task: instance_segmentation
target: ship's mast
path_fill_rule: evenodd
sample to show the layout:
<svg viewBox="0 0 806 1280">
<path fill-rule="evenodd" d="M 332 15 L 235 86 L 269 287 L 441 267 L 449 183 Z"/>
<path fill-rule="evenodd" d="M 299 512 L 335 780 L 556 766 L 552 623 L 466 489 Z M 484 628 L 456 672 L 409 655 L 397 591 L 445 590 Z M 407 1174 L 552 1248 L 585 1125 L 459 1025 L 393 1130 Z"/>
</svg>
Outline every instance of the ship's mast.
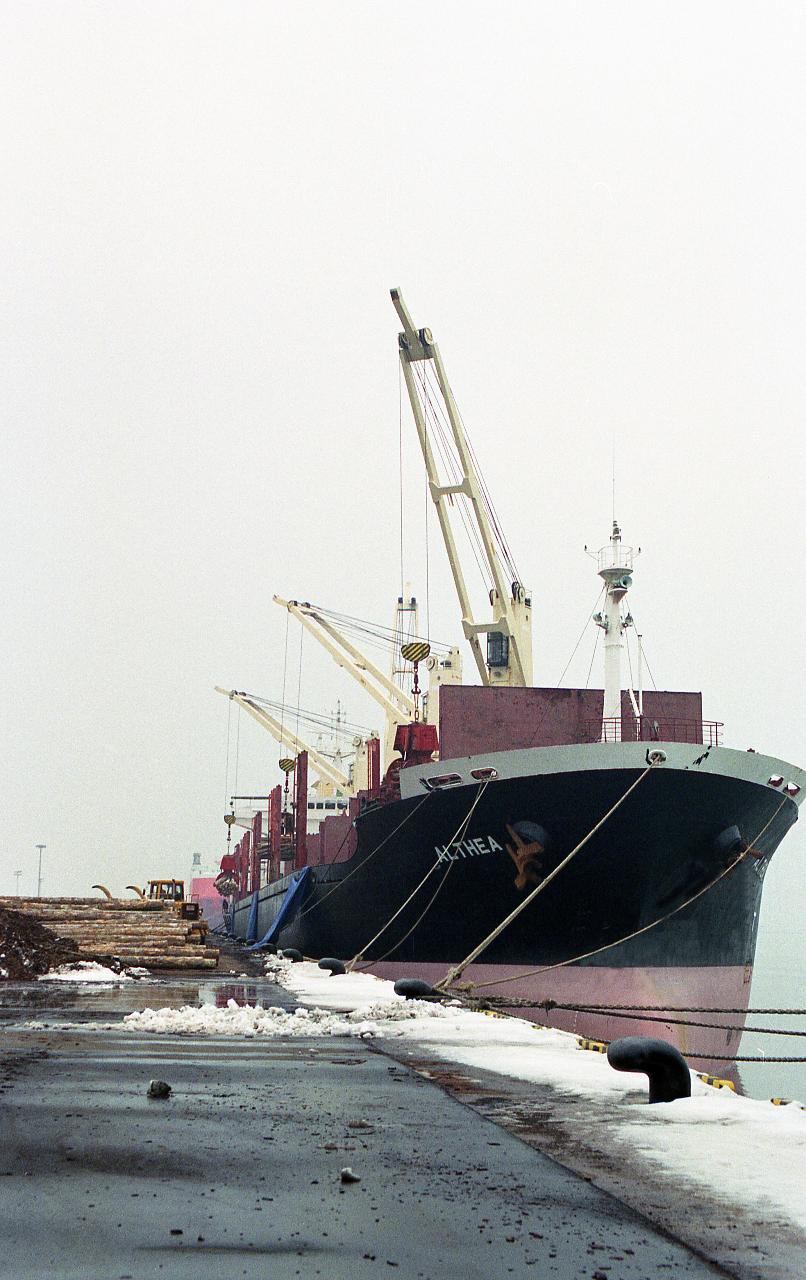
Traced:
<svg viewBox="0 0 806 1280">
<path fill-rule="evenodd" d="M 622 614 L 622 603 L 631 585 L 634 559 L 633 548 L 622 544 L 620 527 L 614 518 L 609 544 L 599 550 L 597 559 L 598 573 L 605 583 L 605 600 L 603 612 L 594 615 L 594 622 L 604 630 L 605 666 L 603 718 L 602 740 L 621 740 L 622 657 L 625 647 L 625 630 L 633 621 L 629 612 Z M 631 687 L 630 694 L 636 716 L 640 713 Z"/>
<path fill-rule="evenodd" d="M 391 297 L 404 330 L 399 335 L 399 356 L 426 468 L 427 475 L 460 605 L 464 635 L 470 644 L 483 685 L 531 686 L 532 680 L 531 600 L 520 581 L 509 579 L 499 554 L 500 533 L 494 528 L 491 509 L 473 459 L 438 348 L 428 328 L 416 329 L 398 288 L 391 290 Z M 493 616 L 488 622 L 475 622 L 451 522 L 450 509 L 455 500 L 466 499 L 478 533 L 480 547 L 492 585 L 489 593 Z M 457 483 L 442 483 L 429 434 L 426 404 L 417 384 L 412 367 L 419 363 L 432 365 L 453 439 L 461 480 Z M 488 639 L 486 657 L 478 637 L 486 632 Z"/>
</svg>

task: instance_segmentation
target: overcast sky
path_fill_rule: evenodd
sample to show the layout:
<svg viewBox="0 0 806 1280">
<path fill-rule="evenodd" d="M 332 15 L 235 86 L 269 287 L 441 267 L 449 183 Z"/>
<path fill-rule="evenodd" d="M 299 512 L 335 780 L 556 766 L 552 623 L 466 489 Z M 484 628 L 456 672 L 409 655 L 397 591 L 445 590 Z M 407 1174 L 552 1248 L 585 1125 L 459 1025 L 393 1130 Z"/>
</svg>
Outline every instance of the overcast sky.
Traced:
<svg viewBox="0 0 806 1280">
<path fill-rule="evenodd" d="M 631 601 L 659 687 L 703 690 L 706 716 L 726 722 L 726 741 L 806 764 L 803 634 L 804 321 L 806 317 L 804 8 L 798 3 L 360 3 L 52 2 L 0 4 L 3 457 L 0 470 L 4 704 L 0 892 L 36 889 L 36 842 L 46 842 L 43 893 L 85 893 L 99 879 L 117 891 L 151 876 L 187 874 L 194 850 L 216 864 L 223 849 L 228 714 L 215 683 L 279 699 L 284 677 L 285 615 L 270 603 L 273 591 L 387 622 L 400 582 L 398 325 L 387 290 L 400 285 L 417 324 L 431 326 L 524 579 L 535 595 L 535 682 L 555 685 L 598 593 L 594 567 L 582 549 L 608 540 L 615 445 L 617 511 L 627 541 L 643 547 Z M 353 719 L 377 725 L 380 717 L 309 643 L 290 631 L 293 701 L 330 712 L 339 696 Z M 404 410 L 404 574 L 424 599 L 424 492 L 413 427 Z M 806 899 L 802 885 L 806 838 L 794 831 L 772 863 L 765 911 L 780 922 Z M 278 779 L 276 743 L 244 719 L 240 737 L 238 790 L 264 793 Z M 429 590 L 433 634 L 458 640 L 458 616 L 433 522 Z M 594 636 L 591 631 L 564 683 L 584 684 Z"/>
</svg>

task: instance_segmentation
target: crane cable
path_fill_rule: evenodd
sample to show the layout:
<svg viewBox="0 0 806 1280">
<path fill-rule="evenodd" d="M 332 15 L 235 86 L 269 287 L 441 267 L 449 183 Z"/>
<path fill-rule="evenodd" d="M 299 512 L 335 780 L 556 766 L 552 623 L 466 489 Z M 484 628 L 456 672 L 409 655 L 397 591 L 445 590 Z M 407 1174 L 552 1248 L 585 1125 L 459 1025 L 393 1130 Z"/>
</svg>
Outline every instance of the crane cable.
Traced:
<svg viewBox="0 0 806 1280">
<path fill-rule="evenodd" d="M 461 482 L 460 470 L 455 451 L 455 444 L 451 444 L 438 417 L 434 402 L 425 381 L 425 374 L 420 374 L 418 369 L 417 374 L 422 394 L 423 414 L 427 430 L 429 410 L 432 418 L 432 432 L 431 436 L 449 483 L 453 484 Z M 491 584 L 486 565 L 486 555 L 476 521 L 468 508 L 465 495 L 460 493 L 452 496 L 456 498 L 455 507 L 481 578 L 485 591 L 489 590 Z"/>
<path fill-rule="evenodd" d="M 225 776 L 225 786 L 224 807 L 226 811 L 229 796 L 229 767 L 231 734 L 232 696 L 228 700 L 227 732 L 226 749 Z"/>
</svg>

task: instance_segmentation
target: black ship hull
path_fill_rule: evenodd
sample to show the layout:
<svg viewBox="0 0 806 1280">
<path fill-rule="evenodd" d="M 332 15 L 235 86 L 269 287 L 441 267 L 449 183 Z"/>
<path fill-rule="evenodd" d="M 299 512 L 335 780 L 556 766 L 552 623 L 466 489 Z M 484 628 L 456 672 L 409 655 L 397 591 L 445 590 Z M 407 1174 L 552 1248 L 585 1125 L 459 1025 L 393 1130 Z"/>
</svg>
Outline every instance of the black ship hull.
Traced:
<svg viewBox="0 0 806 1280">
<path fill-rule="evenodd" d="M 484 983 L 477 995 L 505 995 L 535 1002 L 608 1005 L 608 1011 L 532 1010 L 541 1021 L 605 1038 L 639 1032 L 665 1036 L 699 1060 L 736 1055 L 736 1015 L 701 1020 L 725 1024 L 717 1029 L 691 1027 L 696 1015 L 676 1012 L 677 1007 L 743 1009 L 748 1003 L 763 878 L 770 857 L 797 816 L 796 801 L 767 781 L 767 760 L 754 756 L 749 770 L 741 753 L 723 751 L 703 767 L 691 748 L 659 743 L 671 758 L 650 772 L 554 879 L 463 974 L 464 981 Z M 414 791 L 398 801 L 366 810 L 356 820 L 357 846 L 348 860 L 309 868 L 301 901 L 276 934 L 278 946 L 297 947 L 307 956 L 362 957 L 361 965 L 383 976 L 419 975 L 435 982 L 466 957 L 591 831 L 646 769 L 645 748 L 597 745 L 564 755 L 562 768 L 543 768 L 439 789 Z M 287 876 L 260 889 L 252 933 L 262 939 L 280 911 L 292 878 Z M 658 1023 L 643 1024 L 616 1010 L 632 1004 L 655 1006 Z M 246 938 L 252 900 L 247 898 L 235 911 L 235 933 Z M 425 783 L 436 765 L 415 771 Z M 550 765 L 552 748 L 534 754 Z M 458 762 L 443 761 L 438 767 L 445 774 Z"/>
</svg>

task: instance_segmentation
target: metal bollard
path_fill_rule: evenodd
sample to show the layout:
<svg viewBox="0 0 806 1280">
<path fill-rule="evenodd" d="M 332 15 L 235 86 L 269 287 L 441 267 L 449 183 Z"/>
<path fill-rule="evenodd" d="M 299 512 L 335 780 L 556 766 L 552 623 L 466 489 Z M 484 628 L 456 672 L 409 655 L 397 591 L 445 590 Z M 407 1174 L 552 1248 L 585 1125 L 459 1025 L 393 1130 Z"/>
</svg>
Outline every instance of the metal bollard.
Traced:
<svg viewBox="0 0 806 1280">
<path fill-rule="evenodd" d="M 394 985 L 394 990 L 396 994 L 403 996 L 408 1000 L 413 999 L 438 1001 L 443 997 L 426 982 L 416 978 L 403 978 L 397 980 Z"/>
<path fill-rule="evenodd" d="M 683 1056 L 674 1046 L 658 1039 L 637 1036 L 622 1038 L 611 1043 L 607 1052 L 608 1063 L 615 1069 L 621 1071 L 646 1073 L 649 1080 L 649 1103 L 666 1102 L 691 1096 L 691 1074 Z"/>
</svg>

